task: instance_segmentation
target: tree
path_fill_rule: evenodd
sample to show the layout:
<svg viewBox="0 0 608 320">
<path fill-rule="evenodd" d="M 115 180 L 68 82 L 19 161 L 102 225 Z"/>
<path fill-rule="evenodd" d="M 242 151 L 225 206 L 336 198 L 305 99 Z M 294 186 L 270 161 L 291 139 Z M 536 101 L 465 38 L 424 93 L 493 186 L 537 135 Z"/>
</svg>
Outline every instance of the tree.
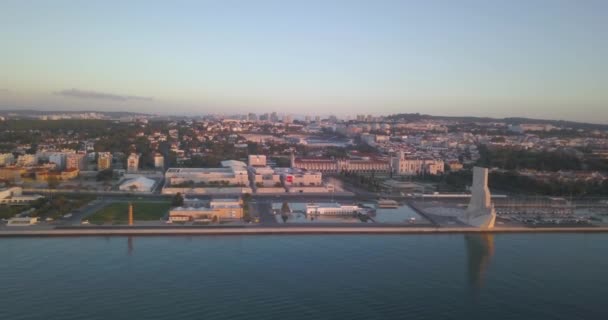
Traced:
<svg viewBox="0 0 608 320">
<path fill-rule="evenodd" d="M 96 177 L 97 181 L 108 181 L 112 179 L 113 177 L 113 171 L 110 169 L 106 169 L 98 172 Z"/>
<path fill-rule="evenodd" d="M 60 182 L 58 178 L 56 176 L 52 175 L 51 174 L 48 178 L 47 183 L 49 189 L 56 189 L 58 186 Z"/>
<path fill-rule="evenodd" d="M 183 206 L 184 202 L 184 198 L 182 194 L 179 192 L 177 193 L 176 193 L 172 200 L 172 206 L 179 207 L 179 206 Z"/>
<path fill-rule="evenodd" d="M 281 209 L 282 214 L 286 214 L 291 212 L 289 211 L 291 211 L 288 203 L 287 202 L 283 202 Z"/>
</svg>

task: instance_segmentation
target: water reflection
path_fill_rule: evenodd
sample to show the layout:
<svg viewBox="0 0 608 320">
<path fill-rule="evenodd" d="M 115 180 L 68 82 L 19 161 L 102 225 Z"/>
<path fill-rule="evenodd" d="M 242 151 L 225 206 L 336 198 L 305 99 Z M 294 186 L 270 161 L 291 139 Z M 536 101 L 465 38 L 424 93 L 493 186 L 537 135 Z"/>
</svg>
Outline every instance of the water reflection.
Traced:
<svg viewBox="0 0 608 320">
<path fill-rule="evenodd" d="M 469 285 L 473 290 L 478 291 L 483 285 L 484 275 L 488 268 L 492 257 L 494 254 L 494 235 L 489 233 L 483 234 L 464 234 L 468 257 L 468 269 Z"/>
<path fill-rule="evenodd" d="M 133 236 L 128 236 L 128 240 L 127 238 L 128 244 L 128 254 L 130 257 L 133 253 L 134 247 L 133 239 Z"/>
</svg>

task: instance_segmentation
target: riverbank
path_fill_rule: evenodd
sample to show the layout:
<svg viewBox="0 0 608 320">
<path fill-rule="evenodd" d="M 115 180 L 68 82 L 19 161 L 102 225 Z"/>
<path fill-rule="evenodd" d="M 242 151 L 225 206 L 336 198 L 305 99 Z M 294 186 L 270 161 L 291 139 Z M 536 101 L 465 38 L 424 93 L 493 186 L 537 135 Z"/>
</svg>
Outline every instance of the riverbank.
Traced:
<svg viewBox="0 0 608 320">
<path fill-rule="evenodd" d="M 420 227 L 318 227 L 257 227 L 235 228 L 182 228 L 178 227 L 148 228 L 129 227 L 69 228 L 43 229 L 6 229 L 0 230 L 0 237 L 37 237 L 70 236 L 161 236 L 184 235 L 256 235 L 329 234 L 414 234 L 487 233 L 497 234 L 502 233 L 608 233 L 608 227 L 541 227 L 537 228 L 519 227 L 502 227 L 491 229 L 484 229 L 461 227 L 448 228 Z"/>
</svg>

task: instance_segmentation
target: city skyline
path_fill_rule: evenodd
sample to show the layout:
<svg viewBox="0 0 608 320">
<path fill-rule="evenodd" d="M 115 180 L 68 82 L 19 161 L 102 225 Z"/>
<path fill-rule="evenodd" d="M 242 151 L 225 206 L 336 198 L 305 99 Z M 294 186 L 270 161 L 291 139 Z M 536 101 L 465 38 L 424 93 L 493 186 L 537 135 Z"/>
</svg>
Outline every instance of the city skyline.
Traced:
<svg viewBox="0 0 608 320">
<path fill-rule="evenodd" d="M 602 14 L 607 8 L 604 2 L 586 2 L 584 6 L 564 1 L 489 3 L 474 1 L 455 3 L 438 1 L 423 3 L 384 1 L 285 3 L 281 2 L 195 3 L 166 4 L 105 2 L 95 3 L 61 1 L 62 5 L 8 1 L 0 5 L 0 35 L 5 41 L 4 57 L 0 63 L 0 109 L 13 109 L 123 111 L 185 115 L 221 113 L 278 112 L 289 114 L 334 114 L 339 115 L 413 113 L 456 116 L 523 117 L 603 123 L 608 123 L 606 84 L 608 43 L 601 35 L 607 23 Z"/>
</svg>

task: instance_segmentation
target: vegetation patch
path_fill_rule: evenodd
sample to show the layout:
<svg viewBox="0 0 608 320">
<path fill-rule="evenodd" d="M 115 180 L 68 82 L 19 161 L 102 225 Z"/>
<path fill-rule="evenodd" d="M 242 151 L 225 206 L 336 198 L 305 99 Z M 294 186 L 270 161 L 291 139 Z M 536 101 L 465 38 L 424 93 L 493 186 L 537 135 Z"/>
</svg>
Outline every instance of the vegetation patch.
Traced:
<svg viewBox="0 0 608 320">
<path fill-rule="evenodd" d="M 125 202 L 121 202 L 119 203 L 112 203 L 102 208 L 87 219 L 92 223 L 97 224 L 109 223 L 114 224 L 126 224 L 128 221 L 129 203 Z M 132 202 L 133 206 L 133 210 L 134 220 L 145 221 L 151 221 L 158 220 L 167 214 L 170 208 L 170 202 L 149 202 L 140 201 L 136 202 Z"/>
</svg>

